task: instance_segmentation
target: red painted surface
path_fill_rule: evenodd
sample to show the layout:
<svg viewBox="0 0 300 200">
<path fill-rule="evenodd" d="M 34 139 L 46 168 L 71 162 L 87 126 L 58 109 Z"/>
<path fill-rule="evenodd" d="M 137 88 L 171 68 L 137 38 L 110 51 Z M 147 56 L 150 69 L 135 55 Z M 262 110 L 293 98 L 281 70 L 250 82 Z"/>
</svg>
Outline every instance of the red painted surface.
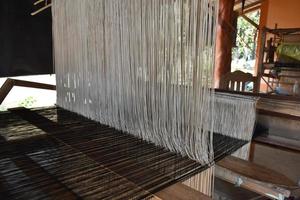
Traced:
<svg viewBox="0 0 300 200">
<path fill-rule="evenodd" d="M 279 29 L 280 28 L 296 28 L 300 27 L 300 0 L 266 0 L 269 2 L 268 5 L 267 21 L 266 23 L 267 27 L 271 28 L 275 28 L 275 24 L 277 24 Z"/>
</svg>

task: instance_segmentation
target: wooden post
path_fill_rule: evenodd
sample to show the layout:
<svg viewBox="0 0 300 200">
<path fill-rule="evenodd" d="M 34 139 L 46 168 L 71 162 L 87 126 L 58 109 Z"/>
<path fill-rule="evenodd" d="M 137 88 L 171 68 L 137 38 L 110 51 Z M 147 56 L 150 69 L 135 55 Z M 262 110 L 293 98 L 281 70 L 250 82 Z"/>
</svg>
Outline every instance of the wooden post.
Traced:
<svg viewBox="0 0 300 200">
<path fill-rule="evenodd" d="M 219 0 L 219 12 L 217 29 L 216 48 L 215 70 L 214 77 L 214 84 L 215 88 L 219 88 L 220 78 L 226 73 L 231 71 L 231 65 L 232 37 L 234 30 L 235 32 L 235 27 L 232 26 L 232 23 L 234 15 L 233 7 L 234 7 L 235 0 Z"/>
<path fill-rule="evenodd" d="M 261 13 L 259 25 L 259 32 L 257 42 L 256 57 L 255 70 L 254 75 L 256 75 L 258 77 L 257 90 L 259 93 L 261 90 L 261 77 L 263 72 L 262 70 L 262 66 L 264 50 L 263 49 L 265 45 L 264 42 L 265 44 L 266 34 L 264 28 L 266 27 L 267 23 L 268 14 L 269 0 L 266 0 L 262 2 L 261 7 Z"/>
</svg>

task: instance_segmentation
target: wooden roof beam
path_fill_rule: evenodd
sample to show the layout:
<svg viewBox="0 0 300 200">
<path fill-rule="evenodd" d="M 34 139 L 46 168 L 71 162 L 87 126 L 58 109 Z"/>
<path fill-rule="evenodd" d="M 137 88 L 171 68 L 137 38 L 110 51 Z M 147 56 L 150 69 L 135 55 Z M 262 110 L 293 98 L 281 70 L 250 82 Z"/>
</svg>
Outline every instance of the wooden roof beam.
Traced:
<svg viewBox="0 0 300 200">
<path fill-rule="evenodd" d="M 261 4 L 259 4 L 256 6 L 243 11 L 243 13 L 238 13 L 241 15 L 242 14 L 246 14 L 257 10 L 261 8 Z"/>
</svg>

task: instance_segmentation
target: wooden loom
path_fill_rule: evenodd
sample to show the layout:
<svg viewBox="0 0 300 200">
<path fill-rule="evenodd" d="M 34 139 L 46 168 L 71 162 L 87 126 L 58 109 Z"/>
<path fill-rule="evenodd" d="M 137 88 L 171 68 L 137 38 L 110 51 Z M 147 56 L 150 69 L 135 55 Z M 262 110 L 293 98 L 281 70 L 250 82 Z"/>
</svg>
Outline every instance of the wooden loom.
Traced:
<svg viewBox="0 0 300 200">
<path fill-rule="evenodd" d="M 35 120 L 39 121 L 41 118 L 41 116 L 35 116 L 35 114 L 26 110 L 22 110 L 24 111 L 11 111 L 12 113 L 17 115 L 20 116 L 28 121 L 34 124 L 35 124 Z M 128 185 L 132 185 L 132 181 L 126 177 L 124 177 L 118 173 L 117 173 L 113 170 L 109 169 L 108 171 L 111 172 L 111 170 L 113 175 L 117 175 L 117 179 L 120 178 L 121 180 L 126 179 L 123 181 L 129 181 Z M 145 194 L 149 196 L 153 195 L 154 191 L 152 192 L 148 191 L 152 189 L 152 188 L 143 192 L 144 188 L 141 188 L 140 185 L 133 182 L 134 187 L 135 186 L 137 185 L 137 190 L 141 189 L 142 193 L 147 193 Z M 57 134 L 51 131 L 45 127 L 39 125 L 35 125 L 40 129 L 45 131 L 43 132 L 47 132 L 47 135 L 50 134 L 52 139 L 53 136 L 51 135 L 53 135 Z M 173 192 L 174 190 L 171 186 L 171 190 L 170 188 L 165 191 L 169 191 L 170 192 L 161 192 L 165 194 L 157 193 L 155 193 L 156 198 L 158 198 L 161 196 L 158 194 L 161 194 L 162 198 L 166 193 L 168 193 L 169 196 L 172 190 Z M 239 162 L 241 161 L 229 159 L 229 161 L 228 160 L 224 162 L 223 161 L 223 165 L 227 166 L 229 162 L 229 165 L 232 160 L 235 164 L 235 162 Z M 99 188 L 95 188 L 96 191 L 103 191 L 104 193 L 108 191 Z M 51 191 L 48 193 L 52 194 L 53 193 L 57 193 L 57 191 Z M 79 190 L 83 189 L 85 191 L 86 188 L 82 188 L 85 186 L 81 187 L 80 186 Z M 17 194 L 13 193 L 7 195 L 18 195 L 18 191 Z M 182 188 L 184 187 L 180 186 L 176 185 L 177 188 Z M 164 174 L 159 174 L 160 176 L 164 176 Z M 61 177 L 58 177 L 58 178 L 60 182 Z M 101 139 L 99 138 L 95 138 L 95 140 Z M 83 152 L 78 153 L 81 155 L 81 153 L 86 154 Z M 72 138 L 75 135 L 69 136 Z M 48 160 L 43 160 L 41 162 L 47 161 Z M 53 176 L 53 175 L 50 171 L 50 175 Z M 120 189 L 118 188 L 114 188 L 115 190 Z M 100 152 L 95 152 L 96 155 L 96 153 L 98 154 Z M 6 192 L 8 191 L 4 189 L 5 193 Z M 66 144 L 70 146 L 70 144 L 68 143 Z M 99 194 L 97 192 L 97 198 Z M 94 191 L 90 192 L 93 194 Z M 46 145 L 44 147 L 48 148 Z M 107 169 L 107 167 L 103 167 L 106 169 Z M 127 189 L 123 189 L 127 191 L 128 187 Z M 75 195 L 76 197 L 77 192 L 74 193 L 76 193 Z M 50 121 L 49 125 L 50 124 L 52 126 Z M 231 141 L 229 140 L 225 140 L 226 141 Z M 222 165 L 222 160 L 221 163 L 220 165 Z M 169 178 L 169 175 L 166 176 Z M 153 174 L 152 170 L 151 173 L 152 174 Z M 180 179 L 182 178 L 178 178 L 178 180 Z M 106 183 L 105 181 L 104 179 L 104 183 Z M 68 188 L 69 188 L 68 184 L 67 187 Z M 121 193 L 124 195 L 127 195 L 125 194 Z M 55 141 L 57 139 L 56 137 Z M 6 139 L 3 140 L 6 141 Z M 64 140 L 63 143 L 65 143 Z M 90 158 L 88 158 L 89 161 Z M 45 168 L 45 166 L 42 167 Z M 233 170 L 230 168 L 229 168 L 229 169 Z M 164 170 L 163 170 L 164 172 L 166 171 Z M 90 193 L 87 194 L 90 195 Z M 32 153 L 31 151 L 30 154 Z M 89 155 L 87 156 L 90 157 Z M 63 171 L 62 173 L 64 174 Z M 193 174 L 188 174 L 191 175 Z M 69 126 L 68 128 L 70 128 Z M 46 130 L 44 129 L 46 128 Z M 34 137 L 36 137 L 35 135 Z M 26 140 L 25 138 L 24 140 Z M 226 144 L 226 142 L 224 143 Z M 24 150 L 26 150 L 25 148 Z M 55 156 L 54 158 L 56 158 Z M 93 158 L 92 160 L 94 160 Z M 152 166 L 151 164 L 150 166 Z M 119 170 L 118 168 L 117 170 Z M 24 195 L 23 193 L 22 195 Z M 105 197 L 107 196 L 103 196 Z M 109 198 L 108 196 L 107 198 Z M 46 122 L 45 123 L 46 125 Z M 71 129 L 72 131 L 72 128 Z M 80 141 L 81 143 L 81 140 Z M 64 186 L 64 183 L 63 184 Z M 165 186 L 166 188 L 166 185 Z"/>
<path fill-rule="evenodd" d="M 69 186 L 61 179 L 60 174 L 65 174 L 61 171 L 57 174 L 51 174 L 52 167 L 50 171 L 46 169 L 36 161 L 28 157 L 28 153 L 38 152 L 42 149 L 55 149 L 58 144 L 66 145 L 67 151 L 62 151 L 61 154 L 79 151 L 79 159 L 75 162 L 66 160 L 67 166 L 71 165 L 75 168 L 69 172 L 76 172 L 80 174 L 86 174 L 86 180 L 92 179 L 89 176 L 90 171 L 81 171 L 81 168 L 76 169 L 81 158 L 89 157 L 96 154 L 86 154 L 84 151 L 94 153 L 88 148 L 83 148 L 83 144 L 90 143 L 85 140 L 91 140 L 91 143 L 96 142 L 100 139 L 98 135 L 94 135 L 90 130 L 104 129 L 96 123 L 58 108 L 49 108 L 51 109 L 33 110 L 14 110 L 0 115 L 1 123 L 0 129 L 1 137 L 1 164 L 2 168 L 10 158 L 16 166 L 9 165 L 2 171 L 0 188 L 3 194 L 15 196 L 28 194 L 19 191 L 34 190 L 41 191 L 45 190 L 43 184 L 53 184 L 53 188 L 48 189 L 49 195 L 54 194 L 64 194 L 72 193 L 73 190 L 58 189 L 54 186 L 64 185 L 68 188 Z M 241 186 L 267 196 L 278 197 L 289 197 L 292 191 L 287 188 L 292 188 L 296 185 L 287 178 L 279 173 L 271 170 L 262 166 L 257 165 L 235 158 L 228 157 L 218 163 L 216 176 L 225 180 Z M 158 188 L 157 192 L 152 191 L 144 194 L 151 195 L 156 199 L 168 199 L 170 196 L 173 199 L 195 199 L 196 196 L 201 199 L 210 198 L 180 183 L 175 184 L 202 171 L 203 167 L 195 164 L 188 173 L 180 175 L 165 182 L 159 180 L 161 188 Z M 1 99 L 2 101 L 14 85 L 47 89 L 55 89 L 55 86 L 8 79 L 1 89 Z M 7 178 L 16 181 L 20 180 L 22 184 L 12 184 L 6 181 Z M 41 163 L 47 163 L 49 154 L 40 160 Z M 231 152 L 224 153 L 218 152 L 221 153 L 217 159 L 218 160 Z M 232 142 L 232 152 L 242 144 L 235 145 Z M 31 177 L 27 180 L 22 178 L 22 170 L 26 176 Z M 261 103 L 260 113 L 265 112 Z M 90 133 L 84 136 L 79 134 L 83 132 Z M 154 172 L 144 171 L 145 174 L 151 174 Z M 266 172 L 273 175 L 264 177 Z M 162 153 L 166 151 L 157 149 L 156 151 Z M 278 188 L 278 184 L 286 186 Z M 84 186 L 77 186 L 77 188 L 84 188 Z M 60 160 L 63 156 L 55 158 Z M 50 162 L 49 166 L 56 164 Z M 170 156 L 175 154 L 167 153 Z M 141 140 L 137 143 L 143 143 Z M 92 157 L 93 162 L 96 160 Z M 184 171 L 185 169 L 177 168 Z M 105 129 L 112 130 L 107 127 Z M 143 144 L 147 146 L 151 144 Z M 135 151 L 133 149 L 128 152 Z"/>
</svg>

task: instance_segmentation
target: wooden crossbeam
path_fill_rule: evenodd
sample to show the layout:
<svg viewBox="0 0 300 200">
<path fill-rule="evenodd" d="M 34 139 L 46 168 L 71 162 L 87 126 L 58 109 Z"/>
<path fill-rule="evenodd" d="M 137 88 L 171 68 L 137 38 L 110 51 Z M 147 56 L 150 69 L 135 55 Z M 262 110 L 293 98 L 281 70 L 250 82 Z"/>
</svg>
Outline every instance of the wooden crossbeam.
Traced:
<svg viewBox="0 0 300 200">
<path fill-rule="evenodd" d="M 269 146 L 274 147 L 278 148 L 276 149 L 281 149 L 290 151 L 298 153 L 300 153 L 300 144 L 296 143 L 298 142 L 293 143 L 289 141 L 290 139 L 283 138 L 271 136 L 265 135 L 267 136 L 259 136 L 254 139 L 254 141 L 251 141 L 255 144 L 260 144 Z"/>
<path fill-rule="evenodd" d="M 56 90 L 56 86 L 54 85 L 47 84 L 34 82 L 21 80 L 13 79 L 8 78 L 5 82 L 0 89 L 0 104 L 2 104 L 4 100 L 14 86 L 26 87 L 31 88 L 43 89 L 52 90 Z"/>
</svg>

